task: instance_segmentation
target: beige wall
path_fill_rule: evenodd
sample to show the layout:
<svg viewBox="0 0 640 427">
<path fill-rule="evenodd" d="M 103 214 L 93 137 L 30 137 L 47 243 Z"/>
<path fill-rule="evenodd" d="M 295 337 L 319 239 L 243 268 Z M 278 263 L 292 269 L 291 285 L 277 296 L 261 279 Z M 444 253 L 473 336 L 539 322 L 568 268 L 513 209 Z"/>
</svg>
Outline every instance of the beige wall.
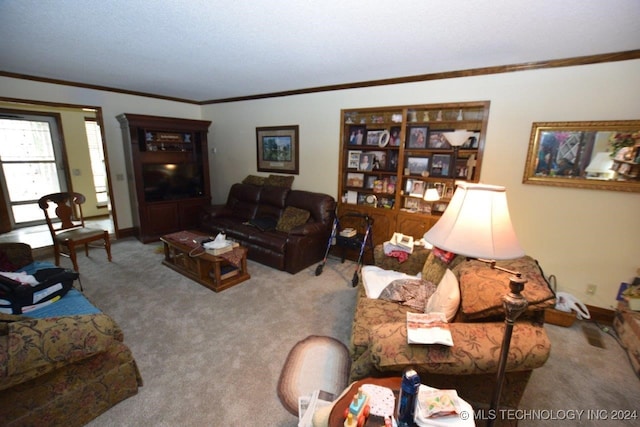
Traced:
<svg viewBox="0 0 640 427">
<path fill-rule="evenodd" d="M 640 236 L 638 224 L 640 209 L 640 194 L 539 186 L 521 184 L 532 123 L 538 121 L 609 120 L 640 119 L 640 60 L 615 63 L 530 71 L 340 91 L 207 106 L 203 107 L 203 118 L 214 120 L 210 139 L 217 152 L 210 157 L 214 202 L 223 202 L 231 184 L 256 171 L 255 127 L 298 124 L 300 128 L 300 174 L 295 178 L 294 187 L 324 192 L 337 196 L 340 109 L 365 107 L 464 101 L 489 100 L 491 104 L 481 182 L 506 186 L 513 222 L 520 240 L 527 253 L 539 260 L 546 275 L 556 274 L 559 289 L 573 294 L 588 304 L 607 308 L 614 307 L 619 282 L 631 280 L 640 266 Z M 585 294 L 587 284 L 598 285 L 594 297 Z"/>
<path fill-rule="evenodd" d="M 520 240 L 527 253 L 539 260 L 546 274 L 556 274 L 560 289 L 574 294 L 588 304 L 608 308 L 614 307 L 619 282 L 631 280 L 640 266 L 640 235 L 637 224 L 640 201 L 640 194 L 525 185 L 521 184 L 532 121 L 546 121 L 640 119 L 640 60 L 613 63 L 540 70 L 321 93 L 206 106 L 202 107 L 174 102 L 0 77 L 0 96 L 103 107 L 110 164 L 120 228 L 131 227 L 131 220 L 126 183 L 118 178 L 125 176 L 121 134 L 115 116 L 123 112 L 207 119 L 213 122 L 209 137 L 211 146 L 210 163 L 213 199 L 217 204 L 224 201 L 230 185 L 257 171 L 255 127 L 296 124 L 300 126 L 300 174 L 295 178 L 294 187 L 337 195 L 337 183 L 340 110 L 349 108 L 482 100 L 491 101 L 486 147 L 481 179 L 484 183 L 506 185 L 513 222 Z M 587 284 L 598 285 L 594 297 L 585 294 Z"/>
</svg>

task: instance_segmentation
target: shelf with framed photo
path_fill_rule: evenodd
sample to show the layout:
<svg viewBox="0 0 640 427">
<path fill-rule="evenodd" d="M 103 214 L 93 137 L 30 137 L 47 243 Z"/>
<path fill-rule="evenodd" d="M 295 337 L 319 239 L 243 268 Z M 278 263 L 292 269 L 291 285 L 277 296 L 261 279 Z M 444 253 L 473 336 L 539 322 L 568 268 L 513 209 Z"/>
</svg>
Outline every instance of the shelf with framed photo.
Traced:
<svg viewBox="0 0 640 427">
<path fill-rule="evenodd" d="M 346 196 L 338 204 L 338 215 L 348 211 L 358 211 L 376 218 L 373 226 L 374 244 L 382 243 L 397 231 L 418 238 L 437 221 L 450 199 L 456 180 L 479 181 L 490 105 L 489 101 L 467 102 L 381 107 L 341 110 L 341 133 L 339 194 Z M 440 188 L 441 199 L 436 202 L 423 200 L 427 188 Z M 461 146 L 451 132 L 462 131 L 472 132 L 470 136 Z M 359 176 L 350 174 L 362 174 L 362 186 L 347 184 L 359 184 Z"/>
</svg>

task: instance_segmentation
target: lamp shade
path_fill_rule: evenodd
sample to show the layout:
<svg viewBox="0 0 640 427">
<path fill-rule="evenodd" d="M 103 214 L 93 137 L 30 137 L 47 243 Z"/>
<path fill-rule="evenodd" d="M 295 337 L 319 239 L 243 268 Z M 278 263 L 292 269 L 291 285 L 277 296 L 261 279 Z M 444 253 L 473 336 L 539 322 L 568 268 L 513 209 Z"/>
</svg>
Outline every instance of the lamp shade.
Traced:
<svg viewBox="0 0 640 427">
<path fill-rule="evenodd" d="M 614 171 L 610 170 L 614 163 L 610 153 L 606 152 L 598 152 L 592 159 L 588 166 L 585 168 L 585 172 L 592 176 L 594 175 L 602 177 L 604 179 L 613 179 Z"/>
<path fill-rule="evenodd" d="M 425 193 L 424 198 L 425 201 L 427 201 L 431 202 L 436 201 L 440 199 L 440 197 L 436 188 L 428 188 Z"/>
<path fill-rule="evenodd" d="M 474 135 L 474 133 L 466 130 L 457 130 L 452 132 L 443 132 L 443 134 L 449 143 L 454 147 L 458 147 L 464 144 L 470 137 Z"/>
<path fill-rule="evenodd" d="M 424 239 L 435 247 L 461 255 L 474 258 L 483 258 L 497 260 L 518 258 L 524 255 L 524 251 L 519 244 L 511 222 L 507 202 L 505 187 L 470 183 L 460 182 L 447 208 L 438 222 L 424 234 Z"/>
</svg>

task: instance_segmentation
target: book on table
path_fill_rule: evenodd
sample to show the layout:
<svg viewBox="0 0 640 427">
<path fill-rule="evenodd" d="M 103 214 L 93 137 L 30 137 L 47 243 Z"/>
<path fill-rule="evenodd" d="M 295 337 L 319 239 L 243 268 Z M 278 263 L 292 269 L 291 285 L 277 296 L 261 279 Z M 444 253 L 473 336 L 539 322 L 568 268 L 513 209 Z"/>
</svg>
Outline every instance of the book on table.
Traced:
<svg viewBox="0 0 640 427">
<path fill-rule="evenodd" d="M 450 346 L 454 346 L 451 332 L 449 328 L 449 324 L 444 313 L 435 312 L 429 313 L 417 313 L 407 312 L 407 340 L 409 344 L 440 344 Z"/>
</svg>

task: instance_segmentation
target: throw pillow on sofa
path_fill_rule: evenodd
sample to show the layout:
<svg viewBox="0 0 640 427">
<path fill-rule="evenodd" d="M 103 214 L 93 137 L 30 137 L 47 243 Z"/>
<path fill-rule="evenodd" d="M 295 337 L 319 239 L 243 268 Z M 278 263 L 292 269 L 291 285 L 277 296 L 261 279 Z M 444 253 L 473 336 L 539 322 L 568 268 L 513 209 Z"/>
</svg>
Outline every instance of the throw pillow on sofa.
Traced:
<svg viewBox="0 0 640 427">
<path fill-rule="evenodd" d="M 279 231 L 288 233 L 293 229 L 306 223 L 310 216 L 310 212 L 306 210 L 293 207 L 294 206 L 287 206 L 285 209 L 276 226 L 276 230 Z"/>
<path fill-rule="evenodd" d="M 264 185 L 276 186 L 277 187 L 291 188 L 295 177 L 293 176 L 270 175 L 264 180 Z"/>
<path fill-rule="evenodd" d="M 259 176 L 255 175 L 249 175 L 241 182 L 244 184 L 250 184 L 260 186 L 264 185 L 266 178 L 264 177 Z"/>
<path fill-rule="evenodd" d="M 441 281 L 433 294 L 428 300 L 425 309 L 425 313 L 438 312 L 444 313 L 448 322 L 451 322 L 455 317 L 460 304 L 460 290 L 457 278 L 453 272 L 449 269 L 447 269 Z"/>
<path fill-rule="evenodd" d="M 486 263 L 474 260 L 463 263 L 458 267 L 461 296 L 461 311 L 465 318 L 470 320 L 504 316 L 504 310 L 502 304 L 502 296 L 509 292 L 509 280 L 510 274 L 502 271 L 493 269 Z M 529 303 L 528 310 L 540 310 L 554 307 L 555 296 L 547 281 L 542 274 L 540 268 L 535 260 L 528 255 L 517 259 L 505 261 L 497 261 L 497 265 L 513 271 L 520 272 L 527 282 L 522 293 Z"/>
</svg>

